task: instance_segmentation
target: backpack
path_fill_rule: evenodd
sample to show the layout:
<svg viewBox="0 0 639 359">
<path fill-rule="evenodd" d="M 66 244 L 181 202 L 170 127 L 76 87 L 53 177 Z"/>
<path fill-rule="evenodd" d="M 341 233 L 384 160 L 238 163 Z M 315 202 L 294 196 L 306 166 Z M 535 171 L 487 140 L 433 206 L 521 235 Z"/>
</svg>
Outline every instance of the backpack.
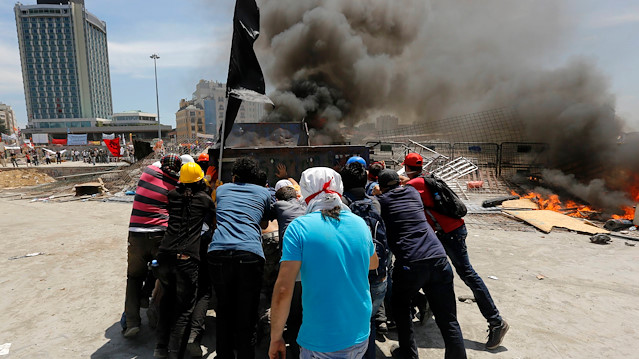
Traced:
<svg viewBox="0 0 639 359">
<path fill-rule="evenodd" d="M 370 230 L 379 260 L 379 265 L 377 269 L 369 272 L 369 282 L 378 281 L 385 277 L 386 277 L 389 263 L 390 253 L 387 242 L 385 226 L 380 214 L 373 205 L 373 200 L 369 197 L 359 200 L 354 201 L 346 196 L 345 197 L 350 203 L 348 205 L 352 212 L 363 219 L 364 219 Z"/>
<path fill-rule="evenodd" d="M 431 174 L 422 176 L 426 187 L 429 189 L 433 197 L 434 205 L 433 210 L 446 216 L 451 217 L 459 220 L 467 214 L 467 209 L 465 205 L 453 190 L 441 179 Z"/>
</svg>

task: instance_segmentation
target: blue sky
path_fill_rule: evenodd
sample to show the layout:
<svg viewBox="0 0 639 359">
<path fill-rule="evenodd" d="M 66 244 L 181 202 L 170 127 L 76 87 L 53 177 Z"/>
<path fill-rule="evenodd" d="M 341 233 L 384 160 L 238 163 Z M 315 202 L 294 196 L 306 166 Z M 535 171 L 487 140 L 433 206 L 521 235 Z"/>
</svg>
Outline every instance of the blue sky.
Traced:
<svg viewBox="0 0 639 359">
<path fill-rule="evenodd" d="M 175 114 L 180 98 L 190 98 L 200 78 L 225 82 L 230 48 L 231 24 L 234 0 L 147 1 L 103 0 L 86 0 L 87 9 L 107 23 L 114 112 L 137 110 L 155 113 L 155 94 L 152 53 L 156 53 L 161 57 L 158 61 L 158 77 L 160 97 L 160 113 L 162 123 L 175 126 Z M 576 56 L 583 56 L 596 62 L 598 66 L 610 79 L 612 91 L 617 97 L 617 114 L 627 119 L 630 129 L 639 131 L 639 60 L 639 1 L 601 0 L 563 0 L 569 5 L 572 33 L 568 34 L 567 45 L 546 60 L 548 68 L 560 67 L 567 59 Z M 0 102 L 12 105 L 21 128 L 26 125 L 26 113 L 13 7 L 16 1 L 0 0 Z M 23 4 L 33 4 L 37 0 L 23 0 Z"/>
</svg>

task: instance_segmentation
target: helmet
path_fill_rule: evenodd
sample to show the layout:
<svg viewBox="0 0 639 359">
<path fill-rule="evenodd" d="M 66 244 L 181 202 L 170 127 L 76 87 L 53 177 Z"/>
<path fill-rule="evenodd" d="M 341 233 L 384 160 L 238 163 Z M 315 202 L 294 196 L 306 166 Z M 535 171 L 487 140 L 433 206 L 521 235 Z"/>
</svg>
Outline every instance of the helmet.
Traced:
<svg viewBox="0 0 639 359">
<path fill-rule="evenodd" d="M 188 162 L 183 165 L 181 169 L 180 174 L 179 181 L 182 183 L 194 183 L 199 181 L 204 178 L 204 173 L 199 165 L 193 162 Z"/>
<path fill-rule="evenodd" d="M 358 156 L 353 156 L 348 159 L 346 163 L 347 165 L 356 162 L 362 164 L 365 168 L 366 166 L 366 162 L 362 157 Z"/>
<path fill-rule="evenodd" d="M 188 154 L 184 154 L 180 156 L 181 160 L 183 164 L 191 162 L 195 162 L 193 158 L 193 157 Z"/>
<path fill-rule="evenodd" d="M 201 154 L 200 154 L 198 158 L 198 162 L 206 161 L 207 163 L 209 160 L 209 155 L 207 153 L 203 153 Z"/>
</svg>

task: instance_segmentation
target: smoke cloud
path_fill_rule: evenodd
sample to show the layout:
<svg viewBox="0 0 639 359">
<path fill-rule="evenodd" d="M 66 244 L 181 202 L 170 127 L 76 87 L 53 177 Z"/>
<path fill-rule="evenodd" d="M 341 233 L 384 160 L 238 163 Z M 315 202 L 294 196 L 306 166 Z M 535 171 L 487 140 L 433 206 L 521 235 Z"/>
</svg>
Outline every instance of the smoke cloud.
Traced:
<svg viewBox="0 0 639 359">
<path fill-rule="evenodd" d="M 619 211 L 620 206 L 631 206 L 635 204 L 628 198 L 626 193 L 618 191 L 612 191 L 608 189 L 603 179 L 593 179 L 587 184 L 582 183 L 577 180 L 573 174 L 565 174 L 559 170 L 543 170 L 542 174 L 545 183 L 555 188 L 560 188 L 573 196 L 602 210 L 606 213 L 615 213 Z"/>
</svg>

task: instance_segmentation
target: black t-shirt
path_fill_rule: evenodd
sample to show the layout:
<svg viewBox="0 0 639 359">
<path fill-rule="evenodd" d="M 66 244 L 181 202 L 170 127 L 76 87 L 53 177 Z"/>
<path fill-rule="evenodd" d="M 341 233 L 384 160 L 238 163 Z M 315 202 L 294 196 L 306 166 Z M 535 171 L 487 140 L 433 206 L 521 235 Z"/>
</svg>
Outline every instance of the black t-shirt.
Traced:
<svg viewBox="0 0 639 359">
<path fill-rule="evenodd" d="M 168 211 L 169 217 L 167 230 L 161 243 L 159 249 L 159 253 L 178 254 L 185 254 L 200 261 L 200 238 L 203 224 L 208 215 L 215 210 L 213 201 L 209 195 L 204 191 L 199 191 L 193 194 L 190 204 L 187 204 L 187 198 L 175 188 L 168 193 Z"/>
<path fill-rule="evenodd" d="M 378 199 L 382 209 L 381 214 L 385 224 L 388 244 L 398 263 L 408 263 L 425 259 L 447 257 L 444 248 L 426 219 L 419 192 L 410 186 L 396 188 L 379 196 Z"/>
</svg>

